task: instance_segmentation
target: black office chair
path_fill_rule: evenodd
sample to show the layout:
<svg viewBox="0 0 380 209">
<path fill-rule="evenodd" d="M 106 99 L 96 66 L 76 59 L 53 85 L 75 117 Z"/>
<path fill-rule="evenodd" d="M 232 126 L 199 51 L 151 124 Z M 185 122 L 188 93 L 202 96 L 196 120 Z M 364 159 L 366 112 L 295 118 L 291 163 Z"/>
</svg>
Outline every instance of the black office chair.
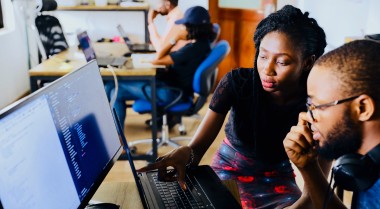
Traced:
<svg viewBox="0 0 380 209">
<path fill-rule="evenodd" d="M 181 135 L 185 135 L 186 131 L 182 121 L 182 116 L 191 116 L 198 113 L 198 112 L 207 101 L 207 98 L 211 91 L 215 82 L 217 73 L 217 67 L 230 51 L 230 47 L 227 41 L 223 40 L 218 42 L 204 61 L 200 64 L 195 73 L 193 83 L 193 89 L 195 93 L 194 99 L 189 97 L 187 101 L 179 100 L 180 96 L 174 101 L 169 104 L 163 105 L 158 104 L 157 108 L 162 114 L 162 130 L 161 137 L 158 141 L 158 147 L 168 145 L 176 148 L 180 146 L 174 141 L 186 140 L 191 139 L 188 137 L 181 137 L 169 138 L 169 130 L 167 122 L 167 113 L 181 118 L 180 123 L 180 128 L 179 128 Z M 135 101 L 132 107 L 135 112 L 142 113 L 150 113 L 152 109 L 151 102 L 147 93 L 145 93 L 147 100 L 143 99 Z M 135 145 L 142 143 L 152 143 L 152 139 L 146 139 L 144 140 L 138 140 L 128 144 L 135 150 L 136 149 Z M 152 153 L 151 149 L 148 153 Z M 180 92 L 182 90 L 176 89 Z"/>
<path fill-rule="evenodd" d="M 42 0 L 42 5 L 38 8 L 39 10 L 37 16 L 35 20 L 35 26 L 38 32 L 39 37 L 38 44 L 39 48 L 39 52 L 43 60 L 44 60 L 68 48 L 67 42 L 63 32 L 62 26 L 57 18 L 46 13 L 46 11 L 54 11 L 57 7 L 57 2 L 54 0 Z"/>
</svg>

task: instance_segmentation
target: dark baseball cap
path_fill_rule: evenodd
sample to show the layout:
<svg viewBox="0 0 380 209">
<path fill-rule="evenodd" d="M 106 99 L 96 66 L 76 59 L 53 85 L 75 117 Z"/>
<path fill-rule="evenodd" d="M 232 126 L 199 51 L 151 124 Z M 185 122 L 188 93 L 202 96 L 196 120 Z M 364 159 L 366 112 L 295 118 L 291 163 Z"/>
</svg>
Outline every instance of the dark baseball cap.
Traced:
<svg viewBox="0 0 380 209">
<path fill-rule="evenodd" d="M 210 23 L 210 16 L 207 10 L 204 8 L 200 6 L 195 6 L 186 10 L 186 11 L 183 18 L 176 21 L 174 22 L 177 24 L 192 24 L 196 25 Z"/>
</svg>

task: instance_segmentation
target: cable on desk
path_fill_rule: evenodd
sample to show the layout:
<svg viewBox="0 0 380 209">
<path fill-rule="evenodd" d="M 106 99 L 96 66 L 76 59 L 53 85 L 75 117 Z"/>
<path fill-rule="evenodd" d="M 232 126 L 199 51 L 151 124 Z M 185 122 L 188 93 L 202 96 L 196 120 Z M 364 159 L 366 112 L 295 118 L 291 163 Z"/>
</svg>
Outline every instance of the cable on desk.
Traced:
<svg viewBox="0 0 380 209">
<path fill-rule="evenodd" d="M 107 65 L 107 68 L 106 69 L 112 73 L 114 79 L 115 89 L 114 94 L 109 96 L 111 97 L 110 100 L 110 106 L 113 107 L 115 103 L 118 92 L 118 82 L 116 74 L 113 67 L 111 65 Z"/>
</svg>

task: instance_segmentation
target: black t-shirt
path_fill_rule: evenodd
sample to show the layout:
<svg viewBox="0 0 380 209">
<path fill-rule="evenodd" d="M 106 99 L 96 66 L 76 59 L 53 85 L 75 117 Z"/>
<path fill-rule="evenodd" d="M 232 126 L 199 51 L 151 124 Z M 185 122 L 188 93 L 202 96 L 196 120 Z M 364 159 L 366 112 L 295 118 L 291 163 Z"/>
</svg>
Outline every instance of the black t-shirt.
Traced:
<svg viewBox="0 0 380 209">
<path fill-rule="evenodd" d="M 160 79 L 169 85 L 183 89 L 186 95 L 193 95 L 193 89 L 192 85 L 195 72 L 198 67 L 201 63 L 207 56 L 210 52 L 210 45 L 209 41 L 198 40 L 197 42 L 187 44 L 179 50 L 174 52 L 170 53 L 170 55 L 174 62 L 174 64 L 169 67 L 169 72 L 165 73 L 164 77 Z"/>
<path fill-rule="evenodd" d="M 299 112 L 306 110 L 305 104 L 306 98 L 302 98 L 293 104 L 280 106 L 266 100 L 264 96 L 259 97 L 261 104 L 257 115 L 254 114 L 253 106 L 255 101 L 253 94 L 253 69 L 245 69 L 241 68 L 230 72 L 223 77 L 215 91 L 209 106 L 210 109 L 217 113 L 226 114 L 230 111 L 230 116 L 225 128 L 226 135 L 233 146 L 241 152 L 248 156 L 254 157 L 260 160 L 274 163 L 287 159 L 287 157 L 282 142 L 292 126 L 297 124 Z M 258 130 L 255 131 L 253 123 L 254 117 L 259 117 Z M 258 137 L 254 139 L 254 133 L 256 131 Z"/>
</svg>

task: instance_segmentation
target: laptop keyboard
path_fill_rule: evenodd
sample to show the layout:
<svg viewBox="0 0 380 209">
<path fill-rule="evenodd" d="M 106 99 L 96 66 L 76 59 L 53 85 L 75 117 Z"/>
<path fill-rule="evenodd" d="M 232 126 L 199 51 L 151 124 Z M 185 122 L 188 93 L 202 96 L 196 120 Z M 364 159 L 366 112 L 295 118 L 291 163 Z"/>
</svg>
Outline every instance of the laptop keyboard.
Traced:
<svg viewBox="0 0 380 209">
<path fill-rule="evenodd" d="M 166 208 L 171 209 L 186 209 L 190 208 L 197 209 L 209 208 L 213 208 L 209 200 L 206 200 L 201 198 L 201 196 L 203 192 L 199 185 L 195 183 L 195 184 L 190 180 L 188 176 L 186 176 L 186 180 L 185 182 L 188 189 L 186 191 L 182 190 L 182 189 L 177 181 L 171 182 L 167 182 L 159 181 L 158 179 L 157 172 L 152 175 L 153 180 Z"/>
</svg>

